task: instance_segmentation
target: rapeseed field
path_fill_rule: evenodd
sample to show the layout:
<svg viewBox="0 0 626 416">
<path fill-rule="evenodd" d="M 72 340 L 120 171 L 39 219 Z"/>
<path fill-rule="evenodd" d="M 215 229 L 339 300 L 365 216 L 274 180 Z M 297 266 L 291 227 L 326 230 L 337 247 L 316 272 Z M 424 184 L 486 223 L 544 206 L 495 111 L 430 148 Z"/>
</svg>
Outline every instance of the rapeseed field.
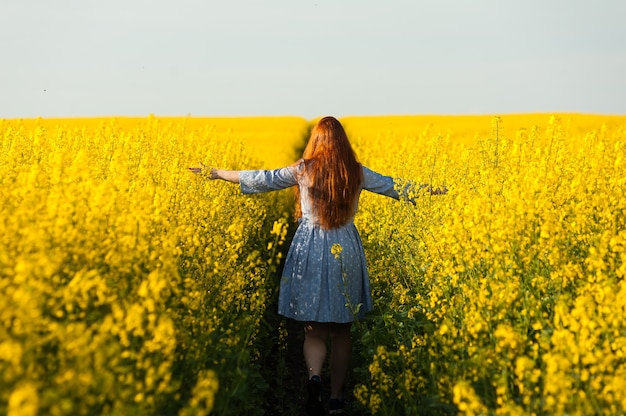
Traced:
<svg viewBox="0 0 626 416">
<path fill-rule="evenodd" d="M 0 413 L 9 415 L 174 414 L 264 414 L 264 396 L 272 386 L 262 365 L 267 344 L 273 342 L 265 315 L 274 313 L 281 258 L 292 222 L 293 199 L 289 191 L 244 197 L 233 184 L 206 181 L 186 170 L 200 162 L 221 168 L 266 169 L 284 166 L 298 159 L 311 123 L 298 117 L 220 118 L 151 117 L 141 118 L 0 120 Z M 382 415 L 449 414 L 479 415 L 622 414 L 626 408 L 626 293 L 624 253 L 626 245 L 626 117 L 577 114 L 528 114 L 498 116 L 435 116 L 347 117 L 342 120 L 362 164 L 399 179 L 448 187 L 446 196 L 413 193 L 415 204 L 364 193 L 355 222 L 361 232 L 370 269 L 375 310 L 354 328 L 355 355 L 350 387 L 352 411 Z"/>
</svg>

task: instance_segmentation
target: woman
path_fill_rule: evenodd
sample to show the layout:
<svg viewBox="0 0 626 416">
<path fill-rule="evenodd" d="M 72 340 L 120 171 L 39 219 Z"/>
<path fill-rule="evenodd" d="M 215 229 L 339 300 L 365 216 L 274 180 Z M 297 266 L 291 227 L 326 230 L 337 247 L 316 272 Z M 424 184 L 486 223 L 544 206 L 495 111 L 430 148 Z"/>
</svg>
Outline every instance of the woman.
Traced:
<svg viewBox="0 0 626 416">
<path fill-rule="evenodd" d="M 211 169 L 207 177 L 240 184 L 242 193 L 249 194 L 272 191 L 296 186 L 296 212 L 299 222 L 285 262 L 279 293 L 279 314 L 303 322 L 305 333 L 303 351 L 309 375 L 307 408 L 308 414 L 323 414 L 324 408 L 321 401 L 321 375 L 327 352 L 326 343 L 329 336 L 332 342 L 330 371 L 331 375 L 330 400 L 328 404 L 330 414 L 343 413 L 342 391 L 351 355 L 351 323 L 372 309 L 368 272 L 362 242 L 353 221 L 362 189 L 397 199 L 401 196 L 396 189 L 394 179 L 377 173 L 361 165 L 358 161 L 342 125 L 334 117 L 324 117 L 315 125 L 301 160 L 291 166 L 274 170 L 251 170 L 243 171 Z M 202 173 L 203 168 L 190 168 L 194 173 Z M 445 192 L 445 190 L 431 190 L 432 194 Z"/>
</svg>

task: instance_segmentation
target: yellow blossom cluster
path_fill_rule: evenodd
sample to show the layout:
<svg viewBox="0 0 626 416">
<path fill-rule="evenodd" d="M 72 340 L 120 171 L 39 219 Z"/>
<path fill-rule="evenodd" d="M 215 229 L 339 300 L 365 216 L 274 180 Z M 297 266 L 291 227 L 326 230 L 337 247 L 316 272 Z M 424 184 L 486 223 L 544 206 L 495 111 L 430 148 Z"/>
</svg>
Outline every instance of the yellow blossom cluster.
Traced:
<svg viewBox="0 0 626 416">
<path fill-rule="evenodd" d="M 447 195 L 432 195 L 424 188 L 414 187 L 413 202 L 394 203 L 378 195 L 364 194 L 356 222 L 362 233 L 371 273 L 375 309 L 361 329 L 360 381 L 355 390 L 358 400 L 375 414 L 509 414 L 530 415 L 555 414 L 621 414 L 626 412 L 626 265 L 624 258 L 626 231 L 626 117 L 571 114 L 490 117 L 356 117 L 343 120 L 364 165 L 400 178 L 399 187 L 410 181 L 448 187 Z M 418 381 L 407 384 L 408 372 Z"/>
<path fill-rule="evenodd" d="M 271 195 L 241 199 L 238 189 L 222 182 L 209 182 L 187 170 L 200 162 L 224 168 L 256 168 L 281 165 L 299 144 L 308 122 L 295 118 L 239 119 L 241 131 L 234 120 L 180 118 L 174 119 L 152 117 L 137 119 L 3 120 L 0 128 L 0 414 L 17 415 L 160 414 L 226 414 L 224 409 L 261 409 L 262 400 L 257 363 L 260 352 L 257 342 L 261 320 L 276 286 L 270 278 L 280 262 L 280 248 L 287 234 L 287 215 L 283 200 Z M 254 149 L 274 145 L 273 159 L 256 153 Z"/>
</svg>

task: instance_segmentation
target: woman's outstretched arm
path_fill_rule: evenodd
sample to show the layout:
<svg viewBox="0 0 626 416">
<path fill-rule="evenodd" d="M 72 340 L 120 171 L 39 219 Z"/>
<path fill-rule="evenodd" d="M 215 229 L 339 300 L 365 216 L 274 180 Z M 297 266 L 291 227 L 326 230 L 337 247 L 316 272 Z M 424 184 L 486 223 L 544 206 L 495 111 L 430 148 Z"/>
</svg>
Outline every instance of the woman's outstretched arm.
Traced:
<svg viewBox="0 0 626 416">
<path fill-rule="evenodd" d="M 239 176 L 240 171 L 236 170 L 227 170 L 212 168 L 210 174 L 212 179 L 219 179 L 234 183 L 240 183 Z"/>
<path fill-rule="evenodd" d="M 239 183 L 239 170 L 226 170 L 213 168 L 209 168 L 203 165 L 200 167 L 193 167 L 188 169 L 196 174 L 198 174 L 212 180 L 219 179 L 234 183 Z"/>
<path fill-rule="evenodd" d="M 426 192 L 432 195 L 440 195 L 447 194 L 448 190 L 446 186 L 438 187 L 434 187 L 429 184 L 417 184 L 411 181 L 400 181 L 405 183 L 401 186 L 395 182 L 398 181 L 390 176 L 385 176 L 380 174 L 365 167 L 363 167 L 364 183 L 364 189 L 373 192 L 388 196 L 397 199 L 409 199 L 412 203 L 416 202 L 408 196 L 415 191 L 425 189 Z"/>
</svg>

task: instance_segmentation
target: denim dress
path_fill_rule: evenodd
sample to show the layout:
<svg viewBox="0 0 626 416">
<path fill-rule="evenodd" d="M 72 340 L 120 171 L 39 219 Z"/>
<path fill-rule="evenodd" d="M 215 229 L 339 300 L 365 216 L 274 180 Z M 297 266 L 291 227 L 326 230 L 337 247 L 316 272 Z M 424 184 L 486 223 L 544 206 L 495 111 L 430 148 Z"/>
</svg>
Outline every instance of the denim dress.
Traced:
<svg viewBox="0 0 626 416">
<path fill-rule="evenodd" d="M 345 323 L 360 319 L 372 308 L 369 277 L 362 241 L 352 219 L 346 224 L 338 228 L 327 230 L 320 226 L 312 210 L 313 204 L 309 197 L 308 189 L 310 185 L 304 167 L 304 163 L 301 161 L 293 166 L 272 170 L 253 170 L 241 171 L 239 177 L 242 194 L 252 194 L 279 190 L 298 185 L 300 189 L 302 215 L 288 252 L 285 262 L 280 283 L 278 313 L 286 317 L 300 321 L 330 322 Z M 377 173 L 363 166 L 363 181 L 361 189 L 399 199 L 400 195 L 395 188 L 394 178 Z"/>
</svg>

